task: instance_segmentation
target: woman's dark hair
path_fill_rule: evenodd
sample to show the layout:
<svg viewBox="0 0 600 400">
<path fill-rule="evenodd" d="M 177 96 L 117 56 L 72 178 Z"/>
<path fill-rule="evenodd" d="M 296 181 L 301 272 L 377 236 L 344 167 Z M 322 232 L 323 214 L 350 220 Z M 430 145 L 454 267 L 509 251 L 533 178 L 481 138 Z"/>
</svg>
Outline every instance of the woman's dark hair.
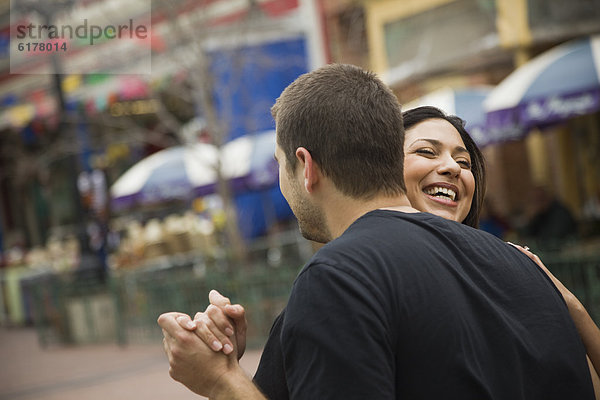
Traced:
<svg viewBox="0 0 600 400">
<path fill-rule="evenodd" d="M 402 112 L 405 131 L 419 123 L 429 119 L 442 119 L 448 121 L 459 133 L 471 158 L 471 170 L 473 174 L 475 183 L 475 188 L 472 203 L 469 212 L 462 223 L 478 229 L 479 223 L 479 219 L 484 199 L 486 188 L 486 175 L 484 158 L 481 152 L 473 140 L 464 127 L 465 121 L 458 117 L 453 115 L 448 115 L 438 108 L 429 106 L 422 106 Z"/>
</svg>

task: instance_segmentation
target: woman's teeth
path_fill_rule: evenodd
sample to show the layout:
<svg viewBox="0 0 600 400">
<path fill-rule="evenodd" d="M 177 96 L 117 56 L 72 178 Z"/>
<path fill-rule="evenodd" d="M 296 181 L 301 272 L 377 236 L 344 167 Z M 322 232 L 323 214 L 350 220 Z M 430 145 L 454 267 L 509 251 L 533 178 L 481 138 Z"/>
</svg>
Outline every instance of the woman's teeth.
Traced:
<svg viewBox="0 0 600 400">
<path fill-rule="evenodd" d="M 424 191 L 426 194 L 437 197 L 442 197 L 447 198 L 453 201 L 454 201 L 456 197 L 456 193 L 452 190 L 447 188 L 439 187 L 432 187 L 425 190 Z"/>
</svg>

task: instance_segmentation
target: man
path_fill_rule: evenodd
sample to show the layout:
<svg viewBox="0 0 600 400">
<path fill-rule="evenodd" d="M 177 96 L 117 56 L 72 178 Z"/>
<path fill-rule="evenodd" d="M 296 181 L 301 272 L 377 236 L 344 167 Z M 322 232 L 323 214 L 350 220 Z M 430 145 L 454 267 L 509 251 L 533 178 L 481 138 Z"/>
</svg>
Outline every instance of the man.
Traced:
<svg viewBox="0 0 600 400">
<path fill-rule="evenodd" d="M 412 399 L 416 398 L 507 399 L 593 399 L 593 391 L 584 349 L 560 295 L 543 272 L 522 253 L 489 234 L 412 209 L 404 193 L 403 172 L 403 130 L 399 104 L 391 91 L 373 75 L 350 65 L 330 65 L 301 76 L 285 89 L 273 108 L 277 134 L 276 158 L 279 164 L 281 190 L 295 214 L 304 237 L 327 244 L 317 252 L 296 278 L 287 307 L 274 323 L 255 378 L 256 387 L 239 367 L 234 351 L 228 356 L 212 351 L 194 333 L 182 328 L 176 320 L 181 314 L 171 313 L 159 317 L 173 377 L 197 393 L 215 399 Z"/>
</svg>

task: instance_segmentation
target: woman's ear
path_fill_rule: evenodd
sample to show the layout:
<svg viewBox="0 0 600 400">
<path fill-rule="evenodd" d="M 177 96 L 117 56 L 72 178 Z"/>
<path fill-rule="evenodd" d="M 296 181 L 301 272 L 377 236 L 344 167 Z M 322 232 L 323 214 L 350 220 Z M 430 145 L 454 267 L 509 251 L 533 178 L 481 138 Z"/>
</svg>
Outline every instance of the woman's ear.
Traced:
<svg viewBox="0 0 600 400">
<path fill-rule="evenodd" d="M 303 147 L 298 147 L 295 154 L 300 164 L 303 169 L 304 187 L 308 193 L 312 193 L 319 179 L 319 169 L 317 165 L 312 158 L 311 153 L 307 149 Z"/>
</svg>

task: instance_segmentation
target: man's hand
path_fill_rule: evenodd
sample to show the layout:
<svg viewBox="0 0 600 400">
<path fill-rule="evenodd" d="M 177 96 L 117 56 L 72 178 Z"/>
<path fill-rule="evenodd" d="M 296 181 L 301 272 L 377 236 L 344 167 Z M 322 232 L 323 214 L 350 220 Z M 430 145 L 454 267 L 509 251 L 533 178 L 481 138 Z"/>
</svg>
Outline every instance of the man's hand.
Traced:
<svg viewBox="0 0 600 400">
<path fill-rule="evenodd" d="M 163 332 L 163 343 L 170 365 L 169 374 L 175 380 L 183 384 L 195 393 L 209 398 L 215 390 L 219 380 L 223 375 L 236 369 L 237 365 L 235 358 L 213 351 L 194 333 L 182 328 L 176 319 L 186 315 L 178 313 L 165 313 L 158 318 L 158 323 Z"/>
<path fill-rule="evenodd" d="M 264 398 L 239 366 L 234 354 L 228 356 L 220 352 L 213 351 L 192 331 L 182 328 L 178 320 L 185 316 L 189 321 L 189 317 L 181 313 L 172 312 L 163 314 L 158 319 L 158 323 L 163 332 L 163 346 L 168 358 L 170 367 L 169 374 L 175 380 L 181 383 L 195 393 L 213 399 L 239 399 L 249 400 L 258 399 L 263 400 Z"/>
<path fill-rule="evenodd" d="M 204 312 L 197 312 L 192 322 L 188 315 L 182 314 L 177 317 L 177 321 L 182 328 L 193 331 L 211 348 L 215 351 L 222 351 L 229 356 L 236 348 L 238 361 L 244 353 L 246 345 L 246 339 L 247 323 L 244 309 L 240 304 L 232 305 L 227 297 L 222 296 L 218 291 L 212 290 L 209 294 L 209 298 L 210 304 Z"/>
</svg>

